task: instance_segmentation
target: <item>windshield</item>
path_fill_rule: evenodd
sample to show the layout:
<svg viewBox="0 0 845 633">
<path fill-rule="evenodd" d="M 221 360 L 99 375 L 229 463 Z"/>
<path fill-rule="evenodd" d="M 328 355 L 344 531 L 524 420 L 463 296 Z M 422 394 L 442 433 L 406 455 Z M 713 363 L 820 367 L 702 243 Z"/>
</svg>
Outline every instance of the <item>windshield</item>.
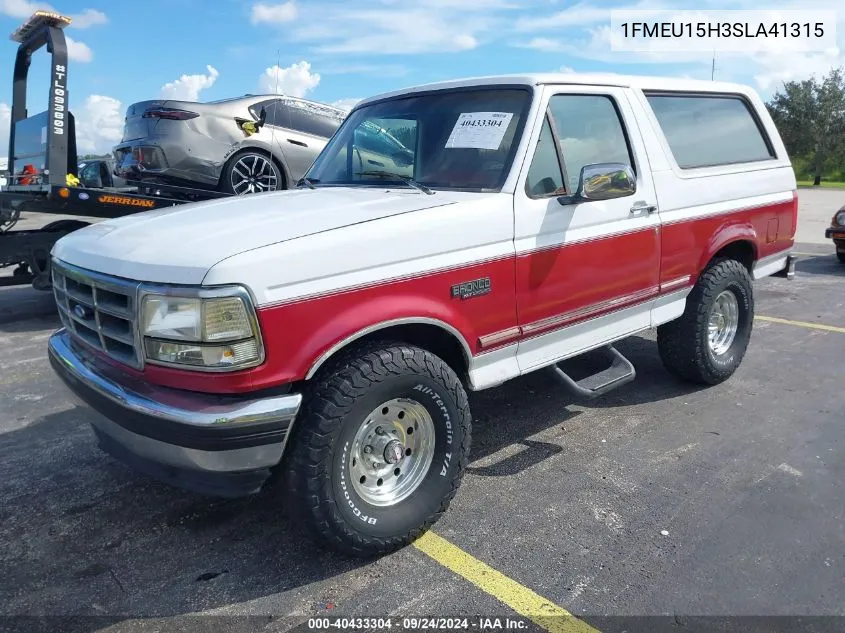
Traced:
<svg viewBox="0 0 845 633">
<path fill-rule="evenodd" d="M 478 191 L 498 190 L 502 187 L 509 171 L 531 100 L 531 90 L 522 87 L 500 88 L 483 87 L 406 96 L 374 103 L 353 111 L 327 145 L 305 176 L 308 180 L 319 185 L 384 185 L 385 181 L 406 184 L 408 179 L 432 189 L 442 188 Z"/>
</svg>

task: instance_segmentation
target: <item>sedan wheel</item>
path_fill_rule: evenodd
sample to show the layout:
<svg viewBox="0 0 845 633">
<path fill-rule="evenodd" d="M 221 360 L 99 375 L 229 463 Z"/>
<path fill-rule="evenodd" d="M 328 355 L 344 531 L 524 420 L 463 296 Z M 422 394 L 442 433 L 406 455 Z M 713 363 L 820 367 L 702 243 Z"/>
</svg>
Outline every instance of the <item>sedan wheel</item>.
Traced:
<svg viewBox="0 0 845 633">
<path fill-rule="evenodd" d="M 238 195 L 274 191 L 280 188 L 281 177 L 278 168 L 268 157 L 255 153 L 245 153 L 236 157 L 228 169 L 227 185 L 230 192 Z"/>
</svg>

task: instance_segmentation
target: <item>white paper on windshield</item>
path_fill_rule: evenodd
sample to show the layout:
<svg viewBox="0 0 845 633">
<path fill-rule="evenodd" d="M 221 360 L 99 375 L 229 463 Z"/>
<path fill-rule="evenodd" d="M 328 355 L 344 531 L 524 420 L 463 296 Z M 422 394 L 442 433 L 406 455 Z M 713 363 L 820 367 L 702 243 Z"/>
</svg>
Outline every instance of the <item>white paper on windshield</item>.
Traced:
<svg viewBox="0 0 845 633">
<path fill-rule="evenodd" d="M 469 148 L 497 150 L 500 145 L 514 113 L 494 112 L 472 112 L 470 113 L 461 113 L 445 146 L 447 148 Z"/>
</svg>

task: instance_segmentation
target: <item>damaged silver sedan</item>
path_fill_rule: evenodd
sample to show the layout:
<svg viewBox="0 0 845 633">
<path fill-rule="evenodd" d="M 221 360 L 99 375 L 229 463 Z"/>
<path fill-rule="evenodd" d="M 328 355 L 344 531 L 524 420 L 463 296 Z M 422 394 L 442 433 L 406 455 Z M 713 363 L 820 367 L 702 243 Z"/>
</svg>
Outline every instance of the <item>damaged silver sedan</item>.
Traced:
<svg viewBox="0 0 845 633">
<path fill-rule="evenodd" d="M 124 179 L 146 183 L 208 188 L 238 195 L 291 188 L 299 181 L 348 113 L 332 106 L 298 98 L 276 95 L 251 95 L 207 103 L 166 100 L 153 100 L 134 103 L 127 108 L 122 141 L 113 150 L 116 161 L 116 174 Z"/>
</svg>

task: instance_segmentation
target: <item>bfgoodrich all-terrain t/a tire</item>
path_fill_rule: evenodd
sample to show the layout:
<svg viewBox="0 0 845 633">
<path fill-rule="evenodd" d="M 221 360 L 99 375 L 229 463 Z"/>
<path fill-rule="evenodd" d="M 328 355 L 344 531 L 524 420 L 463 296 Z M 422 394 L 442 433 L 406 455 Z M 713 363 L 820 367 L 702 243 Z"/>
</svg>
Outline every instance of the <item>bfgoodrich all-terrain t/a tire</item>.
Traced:
<svg viewBox="0 0 845 633">
<path fill-rule="evenodd" d="M 716 260 L 704 271 L 688 296 L 685 311 L 679 319 L 660 326 L 657 333 L 659 352 L 664 365 L 671 372 L 683 379 L 700 384 L 715 385 L 728 379 L 736 370 L 744 357 L 750 339 L 754 316 L 754 301 L 752 280 L 746 267 L 735 259 Z"/>
<path fill-rule="evenodd" d="M 347 355 L 316 379 L 290 440 L 286 472 L 287 485 L 294 513 L 304 522 L 307 532 L 329 548 L 357 556 L 375 556 L 399 549 L 417 538 L 442 516 L 459 487 L 467 462 L 471 435 L 471 418 L 466 393 L 455 372 L 438 357 L 421 348 L 400 343 L 372 343 Z"/>
</svg>

